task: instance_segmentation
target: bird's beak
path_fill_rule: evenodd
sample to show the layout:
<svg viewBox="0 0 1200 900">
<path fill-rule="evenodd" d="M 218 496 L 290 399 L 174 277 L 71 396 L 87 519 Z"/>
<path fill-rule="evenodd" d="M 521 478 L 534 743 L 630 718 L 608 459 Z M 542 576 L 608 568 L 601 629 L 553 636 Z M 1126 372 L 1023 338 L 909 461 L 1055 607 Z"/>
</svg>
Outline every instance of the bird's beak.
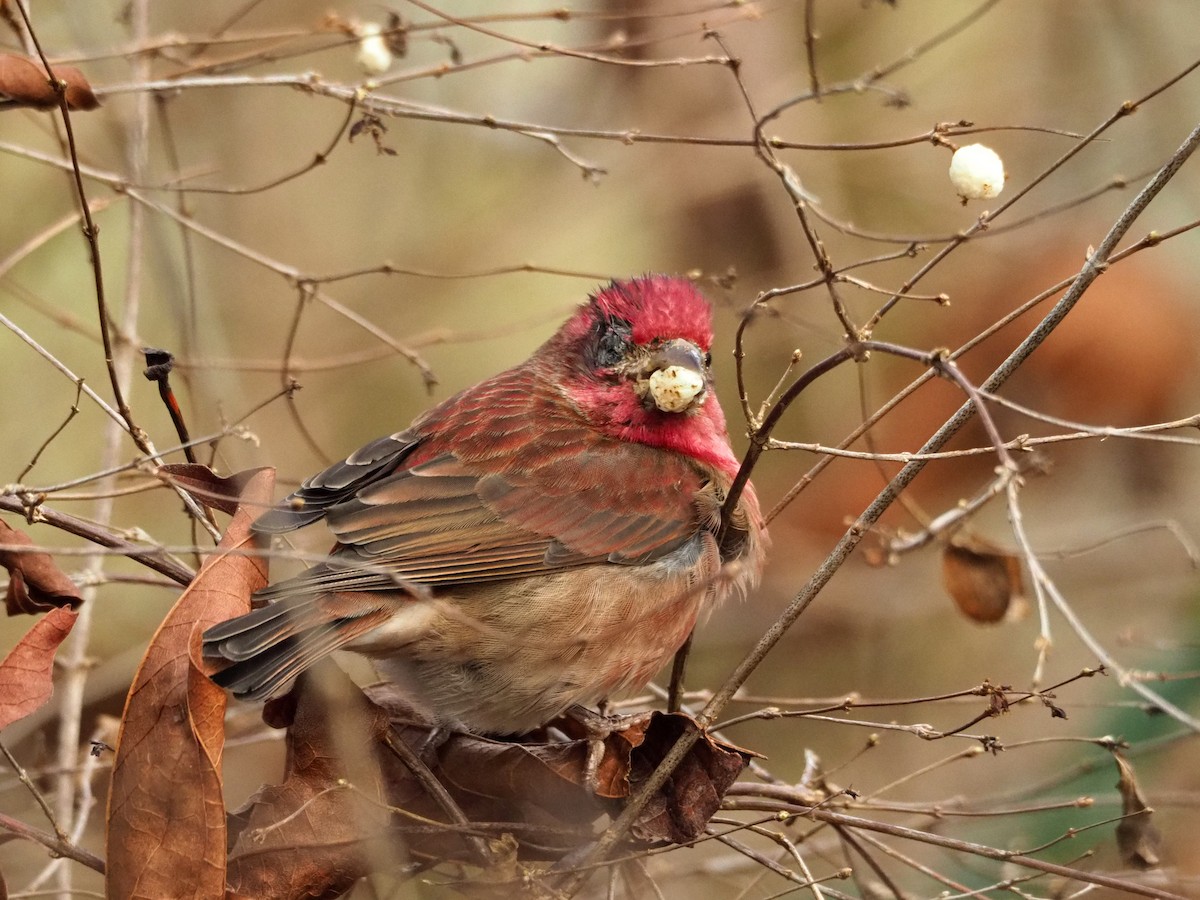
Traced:
<svg viewBox="0 0 1200 900">
<path fill-rule="evenodd" d="M 649 358 L 649 374 L 645 382 L 648 397 L 659 411 L 674 413 L 684 412 L 703 403 L 706 391 L 707 375 L 703 352 L 692 342 L 681 339 L 673 339 L 656 348 Z"/>
</svg>

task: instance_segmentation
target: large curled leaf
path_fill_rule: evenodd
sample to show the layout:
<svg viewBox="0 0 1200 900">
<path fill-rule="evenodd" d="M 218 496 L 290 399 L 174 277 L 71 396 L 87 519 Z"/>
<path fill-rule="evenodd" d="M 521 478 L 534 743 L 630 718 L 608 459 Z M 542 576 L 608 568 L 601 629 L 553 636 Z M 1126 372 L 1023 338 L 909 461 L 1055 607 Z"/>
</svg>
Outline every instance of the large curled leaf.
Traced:
<svg viewBox="0 0 1200 900">
<path fill-rule="evenodd" d="M 199 639 L 204 628 L 249 610 L 251 593 L 267 583 L 265 559 L 240 552 L 255 548 L 250 525 L 273 492 L 273 471 L 260 470 L 246 482 L 240 507 L 218 548 L 160 625 L 138 669 L 126 701 L 114 762 L 107 821 L 107 895 L 122 898 L 221 897 L 225 886 L 226 824 L 220 767 L 224 741 L 225 692 L 207 678 L 201 665 Z"/>
</svg>

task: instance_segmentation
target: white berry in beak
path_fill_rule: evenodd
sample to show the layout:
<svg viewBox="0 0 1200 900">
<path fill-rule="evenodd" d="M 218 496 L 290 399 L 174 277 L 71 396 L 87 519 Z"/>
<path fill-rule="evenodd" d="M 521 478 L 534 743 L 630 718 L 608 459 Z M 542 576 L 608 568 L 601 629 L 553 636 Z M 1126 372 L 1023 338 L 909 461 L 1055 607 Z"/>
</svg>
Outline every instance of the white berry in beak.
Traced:
<svg viewBox="0 0 1200 900">
<path fill-rule="evenodd" d="M 649 380 L 649 393 L 656 407 L 663 412 L 677 413 L 687 410 L 704 390 L 705 385 L 703 375 L 690 368 L 677 365 L 672 365 L 651 373 Z"/>
</svg>

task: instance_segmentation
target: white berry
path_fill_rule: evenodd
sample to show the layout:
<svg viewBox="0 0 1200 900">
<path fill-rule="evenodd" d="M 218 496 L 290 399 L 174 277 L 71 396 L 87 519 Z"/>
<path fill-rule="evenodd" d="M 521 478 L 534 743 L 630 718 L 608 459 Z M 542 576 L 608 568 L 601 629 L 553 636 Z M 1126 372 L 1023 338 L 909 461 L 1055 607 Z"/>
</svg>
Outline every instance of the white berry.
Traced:
<svg viewBox="0 0 1200 900">
<path fill-rule="evenodd" d="M 959 148 L 954 152 L 949 169 L 949 177 L 960 197 L 965 200 L 976 199 L 989 199 L 995 197 L 1002 191 L 1006 177 L 1003 162 L 999 155 L 990 148 L 981 144 L 972 144 Z"/>
<path fill-rule="evenodd" d="M 704 390 L 704 380 L 702 375 L 689 368 L 672 365 L 652 373 L 649 379 L 650 394 L 657 408 L 662 411 L 674 413 L 681 412 L 689 408 L 695 399 Z"/>
<path fill-rule="evenodd" d="M 367 23 L 359 26 L 356 30 L 360 39 L 357 60 L 360 67 L 370 75 L 381 75 L 389 70 L 393 62 L 393 56 L 382 33 L 382 27 L 376 23 Z"/>
</svg>

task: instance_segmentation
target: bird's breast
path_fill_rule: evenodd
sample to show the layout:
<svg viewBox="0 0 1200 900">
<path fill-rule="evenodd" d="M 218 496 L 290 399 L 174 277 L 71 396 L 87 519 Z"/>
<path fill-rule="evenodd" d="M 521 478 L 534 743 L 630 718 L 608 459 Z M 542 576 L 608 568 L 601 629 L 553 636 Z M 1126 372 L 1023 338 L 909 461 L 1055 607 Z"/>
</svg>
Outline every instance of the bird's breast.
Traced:
<svg viewBox="0 0 1200 900">
<path fill-rule="evenodd" d="M 374 657 L 382 675 L 399 683 L 433 716 L 478 732 L 520 733 L 542 725 L 573 704 L 591 705 L 606 697 L 643 687 L 669 660 L 716 598 L 727 592 L 719 579 L 716 544 L 707 533 L 646 565 L 596 564 L 520 580 L 451 588 L 426 607 L 419 635 L 405 629 L 416 617 L 407 618 L 404 628 L 379 628 L 380 636 L 403 638 L 403 645 L 368 638 L 352 648 Z"/>
</svg>

